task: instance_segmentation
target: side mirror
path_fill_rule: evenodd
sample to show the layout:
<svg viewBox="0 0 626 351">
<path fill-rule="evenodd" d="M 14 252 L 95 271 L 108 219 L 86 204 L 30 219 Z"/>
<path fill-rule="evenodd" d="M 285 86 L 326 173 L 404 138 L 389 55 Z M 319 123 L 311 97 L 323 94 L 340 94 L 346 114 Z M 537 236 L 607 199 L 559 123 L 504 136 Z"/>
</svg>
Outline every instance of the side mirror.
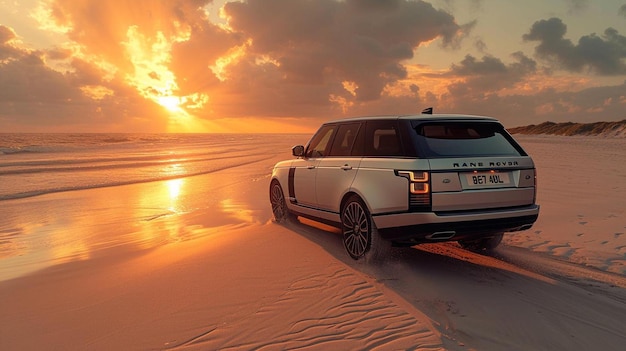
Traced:
<svg viewBox="0 0 626 351">
<path fill-rule="evenodd" d="M 292 155 L 298 157 L 302 157 L 304 154 L 304 146 L 300 145 L 295 145 L 297 146 L 292 147 Z"/>
</svg>

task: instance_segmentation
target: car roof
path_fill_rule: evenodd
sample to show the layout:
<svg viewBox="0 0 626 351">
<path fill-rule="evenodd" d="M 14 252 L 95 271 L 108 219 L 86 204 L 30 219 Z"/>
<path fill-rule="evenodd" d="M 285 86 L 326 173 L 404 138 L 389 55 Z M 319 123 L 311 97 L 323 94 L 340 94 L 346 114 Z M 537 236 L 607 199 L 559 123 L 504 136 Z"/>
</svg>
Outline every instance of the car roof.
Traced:
<svg viewBox="0 0 626 351">
<path fill-rule="evenodd" d="M 496 118 L 484 116 L 456 114 L 416 114 L 414 115 L 391 115 L 369 116 L 353 117 L 334 120 L 326 122 L 325 124 L 344 122 L 351 122 L 369 120 L 396 120 L 400 119 L 407 120 L 434 121 L 456 121 L 460 120 L 485 121 L 498 121 Z"/>
</svg>

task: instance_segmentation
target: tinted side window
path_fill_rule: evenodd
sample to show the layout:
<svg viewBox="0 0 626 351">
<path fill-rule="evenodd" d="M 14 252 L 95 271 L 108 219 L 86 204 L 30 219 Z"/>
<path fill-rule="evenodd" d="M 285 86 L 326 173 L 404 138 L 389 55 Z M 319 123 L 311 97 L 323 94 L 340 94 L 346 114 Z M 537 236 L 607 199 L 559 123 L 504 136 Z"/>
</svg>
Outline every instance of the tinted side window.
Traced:
<svg viewBox="0 0 626 351">
<path fill-rule="evenodd" d="M 305 153 L 305 157 L 323 157 L 328 155 L 329 148 L 331 139 L 337 127 L 336 124 L 332 126 L 323 126 L 314 136 L 309 143 L 309 144 Z"/>
<path fill-rule="evenodd" d="M 357 135 L 356 138 L 355 142 L 353 146 L 351 155 L 354 156 L 364 156 L 365 142 L 365 123 L 362 123 Z"/>
<path fill-rule="evenodd" d="M 353 123 L 349 124 L 340 125 L 338 129 L 331 148 L 329 156 L 350 156 L 352 153 L 352 149 L 354 144 L 360 127 L 360 123 Z"/>
<path fill-rule="evenodd" d="M 368 121 L 365 130 L 365 156 L 402 156 L 403 154 L 396 120 L 390 120 L 386 121 Z"/>
</svg>

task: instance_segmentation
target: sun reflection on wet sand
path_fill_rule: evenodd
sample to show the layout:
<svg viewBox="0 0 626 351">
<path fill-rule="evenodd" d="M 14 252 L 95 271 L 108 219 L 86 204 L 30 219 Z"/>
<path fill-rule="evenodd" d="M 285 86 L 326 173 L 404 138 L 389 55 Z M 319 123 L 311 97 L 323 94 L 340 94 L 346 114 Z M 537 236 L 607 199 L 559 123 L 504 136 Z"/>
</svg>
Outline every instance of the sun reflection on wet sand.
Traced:
<svg viewBox="0 0 626 351">
<path fill-rule="evenodd" d="M 220 205 L 223 212 L 240 220 L 246 223 L 255 223 L 255 218 L 252 210 L 246 208 L 246 203 L 238 202 L 231 198 L 220 200 Z"/>
<path fill-rule="evenodd" d="M 140 194 L 139 204 L 136 208 L 137 213 L 135 217 L 142 218 L 138 225 L 139 230 L 136 230 L 137 244 L 140 248 L 149 248 L 161 244 L 188 240 L 192 231 L 190 227 L 184 224 L 185 220 L 184 215 L 191 211 L 186 208 L 181 199 L 184 198 L 187 191 L 185 178 L 167 180 L 158 184 L 153 191 L 147 191 Z"/>
<path fill-rule="evenodd" d="M 2 243 L 0 250 L 0 281 L 23 275 L 48 267 L 74 261 L 84 260 L 100 256 L 111 250 L 142 250 L 182 240 L 186 232 L 199 231 L 185 224 L 180 216 L 188 211 L 181 201 L 186 195 L 185 186 L 187 182 L 185 178 L 137 185 L 104 188 L 68 193 L 58 193 L 6 203 L 4 209 L 5 215 L 0 225 L 0 236 Z"/>
<path fill-rule="evenodd" d="M 166 182 L 166 186 L 168 187 L 169 191 L 169 196 L 171 201 L 176 201 L 178 198 L 180 194 L 182 185 L 184 184 L 184 179 L 174 179 Z"/>
<path fill-rule="evenodd" d="M 24 210 L 13 211 L 9 208 L 5 208 L 6 214 L 4 220 L 9 222 L 0 228 L 0 232 L 12 232 L 11 237 L 2 238 L 3 246 L 12 249 L 2 253 L 0 264 L 0 280 L 6 279 L 21 275 L 55 264 L 61 264 L 69 262 L 89 259 L 91 255 L 89 237 L 85 235 L 89 227 L 93 225 L 88 217 L 82 216 L 72 218 L 63 214 L 67 208 L 54 201 L 44 201 L 47 208 L 40 211 L 32 211 L 29 205 L 29 201 L 24 201 Z M 75 230 L 68 230 L 68 226 L 76 226 Z M 13 229 L 5 229 L 6 226 Z"/>
<path fill-rule="evenodd" d="M 0 280 L 10 279 L 50 267 L 74 261 L 94 259 L 120 253 L 132 253 L 211 235 L 225 228 L 260 223 L 269 219 L 270 211 L 263 201 L 259 208 L 251 206 L 250 197 L 261 196 L 249 186 L 241 187 L 257 180 L 248 172 L 226 170 L 194 177 L 177 178 L 161 181 L 72 192 L 56 193 L 3 203 L 3 219 L 0 223 Z M 161 170 L 175 176 L 177 168 Z M 265 169 L 254 169 L 252 173 L 264 174 Z"/>
</svg>

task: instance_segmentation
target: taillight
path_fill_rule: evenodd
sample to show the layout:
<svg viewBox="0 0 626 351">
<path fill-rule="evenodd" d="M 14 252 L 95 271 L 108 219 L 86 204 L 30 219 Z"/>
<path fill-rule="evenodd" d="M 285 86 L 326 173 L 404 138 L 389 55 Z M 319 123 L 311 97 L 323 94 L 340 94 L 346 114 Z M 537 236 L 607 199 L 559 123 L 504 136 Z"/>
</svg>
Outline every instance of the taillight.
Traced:
<svg viewBox="0 0 626 351">
<path fill-rule="evenodd" d="M 409 209 L 416 211 L 425 211 L 430 210 L 431 206 L 430 185 L 430 181 L 429 172 L 423 171 L 402 171 L 396 170 L 395 172 L 397 176 L 403 177 L 409 180 Z"/>
</svg>

